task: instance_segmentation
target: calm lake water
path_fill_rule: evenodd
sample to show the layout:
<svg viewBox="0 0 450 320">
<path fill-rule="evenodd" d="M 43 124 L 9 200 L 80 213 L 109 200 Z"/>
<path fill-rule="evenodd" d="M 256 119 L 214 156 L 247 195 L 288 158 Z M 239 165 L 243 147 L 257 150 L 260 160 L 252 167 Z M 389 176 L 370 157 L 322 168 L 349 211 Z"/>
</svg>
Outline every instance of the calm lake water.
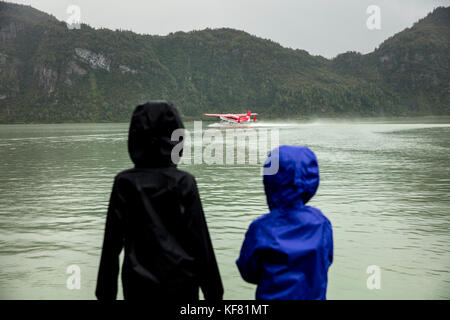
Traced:
<svg viewBox="0 0 450 320">
<path fill-rule="evenodd" d="M 450 299 L 450 118 L 437 120 L 429 119 L 348 122 L 326 121 L 288 123 L 259 123 L 269 128 L 278 128 L 280 144 L 308 145 L 318 155 L 321 174 L 321 183 L 318 192 L 309 204 L 320 208 L 332 223 L 334 230 L 335 260 L 329 272 L 328 299 Z M 119 171 L 131 167 L 126 144 L 128 124 L 57 124 L 53 125 L 0 125 L 0 299 L 93 299 L 102 242 L 106 210 L 114 176 Z M 255 287 L 242 281 L 235 265 L 246 229 L 252 220 L 267 211 L 259 165 L 185 165 L 179 166 L 196 176 L 225 288 L 225 299 L 254 299 Z M 81 288 L 77 290 L 66 289 L 67 267 L 76 264 L 81 269 Z M 367 289 L 367 267 L 375 264 L 381 269 L 381 289 Z M 193 129 L 193 123 L 186 123 L 187 127 Z"/>
</svg>

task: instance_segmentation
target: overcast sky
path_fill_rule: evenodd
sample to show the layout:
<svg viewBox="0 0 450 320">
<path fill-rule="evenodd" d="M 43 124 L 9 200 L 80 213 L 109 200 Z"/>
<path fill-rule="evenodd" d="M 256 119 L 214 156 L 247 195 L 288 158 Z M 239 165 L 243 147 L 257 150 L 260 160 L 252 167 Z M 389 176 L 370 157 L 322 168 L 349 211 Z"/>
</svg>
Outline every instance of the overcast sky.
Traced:
<svg viewBox="0 0 450 320">
<path fill-rule="evenodd" d="M 251 34 L 277 42 L 286 47 L 303 49 L 314 55 L 320 55 L 330 58 L 347 51 L 358 51 L 364 53 L 374 50 L 382 41 L 407 27 L 426 15 L 438 6 L 450 6 L 450 0 L 272 0 L 110 0 L 16 0 L 12 2 L 30 5 L 38 9 L 52 14 L 61 20 L 67 20 L 70 15 L 67 11 L 68 5 L 77 5 L 80 9 L 81 21 L 95 27 L 104 27 L 112 29 L 125 29 L 140 33 L 165 35 L 171 32 L 198 30 L 210 28 L 228 27 L 243 30 Z M 369 30 L 365 23 L 372 14 L 365 12 L 370 5 L 377 5 L 380 10 L 380 29 Z"/>
</svg>

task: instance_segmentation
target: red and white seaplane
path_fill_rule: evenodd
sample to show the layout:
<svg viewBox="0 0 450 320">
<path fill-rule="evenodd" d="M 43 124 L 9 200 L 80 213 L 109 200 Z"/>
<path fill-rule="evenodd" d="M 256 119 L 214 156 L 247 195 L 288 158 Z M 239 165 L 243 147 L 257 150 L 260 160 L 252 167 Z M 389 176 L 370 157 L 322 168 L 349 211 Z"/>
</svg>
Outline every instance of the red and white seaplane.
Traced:
<svg viewBox="0 0 450 320">
<path fill-rule="evenodd" d="M 256 122 L 256 117 L 257 113 L 253 113 L 252 114 L 250 110 L 248 110 L 247 114 L 203 114 L 206 116 L 214 116 L 218 117 L 222 120 L 228 122 L 238 124 L 254 122 Z"/>
</svg>

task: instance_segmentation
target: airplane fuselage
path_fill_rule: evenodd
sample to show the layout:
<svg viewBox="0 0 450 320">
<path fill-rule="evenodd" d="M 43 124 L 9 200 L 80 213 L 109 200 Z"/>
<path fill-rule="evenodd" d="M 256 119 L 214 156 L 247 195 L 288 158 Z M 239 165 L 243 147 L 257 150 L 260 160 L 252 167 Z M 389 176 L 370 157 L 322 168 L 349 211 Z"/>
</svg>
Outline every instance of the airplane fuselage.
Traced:
<svg viewBox="0 0 450 320">
<path fill-rule="evenodd" d="M 254 121 L 252 122 L 256 121 L 256 117 L 257 113 L 253 113 L 252 114 L 250 110 L 245 114 L 212 114 L 206 113 L 203 115 L 208 116 L 215 116 L 220 118 L 221 120 L 226 121 L 232 123 L 244 123 Z M 252 118 L 253 115 L 253 120 Z"/>
<path fill-rule="evenodd" d="M 240 117 L 229 115 L 226 115 L 218 117 L 222 120 L 233 123 L 243 123 L 248 122 L 250 121 L 250 117 L 246 116 L 240 116 Z"/>
</svg>

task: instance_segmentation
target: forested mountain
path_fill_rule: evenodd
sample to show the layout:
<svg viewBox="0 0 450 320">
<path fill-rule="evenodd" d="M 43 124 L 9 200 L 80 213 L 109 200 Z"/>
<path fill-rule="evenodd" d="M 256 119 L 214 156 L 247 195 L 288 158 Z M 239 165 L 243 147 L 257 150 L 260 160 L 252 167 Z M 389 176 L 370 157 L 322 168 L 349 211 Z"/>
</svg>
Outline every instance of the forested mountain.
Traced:
<svg viewBox="0 0 450 320">
<path fill-rule="evenodd" d="M 305 51 L 285 48 L 272 41 L 259 38 L 242 31 L 230 29 L 218 29 L 175 33 L 165 36 L 140 35 L 129 31 L 95 29 L 83 24 L 80 29 L 69 29 L 64 22 L 28 6 L 0 2 L 0 123 L 31 122 L 128 121 L 132 110 L 138 103 L 152 99 L 166 99 L 174 102 L 185 116 L 198 117 L 204 112 L 243 112 L 249 108 L 265 117 L 301 117 L 419 115 L 450 115 L 449 43 L 450 35 L 450 7 L 437 9 L 411 27 L 386 40 L 373 52 L 365 55 L 354 52 L 344 53 L 331 60 L 309 54 Z"/>
</svg>

